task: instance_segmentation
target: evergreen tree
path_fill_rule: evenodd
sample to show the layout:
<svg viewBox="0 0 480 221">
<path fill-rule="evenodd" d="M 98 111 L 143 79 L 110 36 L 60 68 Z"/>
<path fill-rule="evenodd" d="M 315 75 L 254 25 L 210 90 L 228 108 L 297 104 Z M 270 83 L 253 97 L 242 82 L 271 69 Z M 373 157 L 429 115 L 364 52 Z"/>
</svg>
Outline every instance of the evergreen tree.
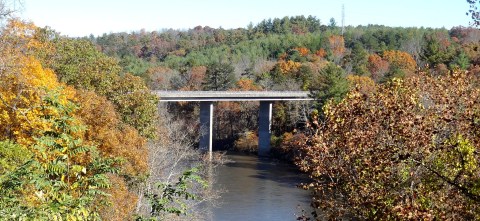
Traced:
<svg viewBox="0 0 480 221">
<path fill-rule="evenodd" d="M 229 63 L 214 62 L 207 66 L 206 80 L 204 84 L 204 90 L 217 91 L 224 91 L 230 89 L 233 85 L 235 81 L 234 71 L 234 67 Z"/>
<path fill-rule="evenodd" d="M 319 110 L 328 100 L 332 99 L 337 102 L 341 100 L 348 91 L 349 89 L 349 83 L 346 77 L 346 73 L 342 68 L 338 66 L 333 63 L 329 63 L 326 67 L 319 71 L 317 76 L 312 79 L 312 83 L 309 89 L 313 97 L 317 99 L 317 103 Z"/>
</svg>

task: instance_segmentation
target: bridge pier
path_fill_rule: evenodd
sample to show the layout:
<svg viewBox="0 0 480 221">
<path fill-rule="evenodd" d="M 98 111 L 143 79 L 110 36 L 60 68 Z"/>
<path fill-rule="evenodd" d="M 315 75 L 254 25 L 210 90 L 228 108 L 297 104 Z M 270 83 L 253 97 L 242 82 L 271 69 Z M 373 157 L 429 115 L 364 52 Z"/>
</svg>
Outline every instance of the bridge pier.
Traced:
<svg viewBox="0 0 480 221">
<path fill-rule="evenodd" d="M 258 155 L 261 156 L 266 156 L 269 154 L 270 150 L 271 131 L 272 111 L 272 101 L 261 101 L 260 104 L 259 116 L 258 143 Z"/>
<path fill-rule="evenodd" d="M 213 121 L 213 102 L 211 101 L 201 101 L 200 104 L 200 139 L 199 146 L 201 150 L 205 152 L 208 151 L 210 156 L 210 160 L 212 157 L 212 153 Z"/>
</svg>

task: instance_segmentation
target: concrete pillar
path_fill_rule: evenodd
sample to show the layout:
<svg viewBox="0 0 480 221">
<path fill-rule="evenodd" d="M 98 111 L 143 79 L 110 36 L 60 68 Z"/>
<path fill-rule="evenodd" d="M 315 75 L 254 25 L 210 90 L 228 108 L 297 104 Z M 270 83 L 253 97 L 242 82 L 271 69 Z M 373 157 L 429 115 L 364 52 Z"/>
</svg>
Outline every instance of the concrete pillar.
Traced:
<svg viewBox="0 0 480 221">
<path fill-rule="evenodd" d="M 258 155 L 261 156 L 267 156 L 270 150 L 271 129 L 272 111 L 272 101 L 261 101 L 260 103 L 259 118 L 259 130 L 258 151 Z"/>
<path fill-rule="evenodd" d="M 213 102 L 209 101 L 201 101 L 200 104 L 200 141 L 199 145 L 201 150 L 205 152 L 209 151 L 210 157 L 211 159 L 212 151 L 212 140 L 213 132 L 212 134 L 213 126 Z"/>
</svg>

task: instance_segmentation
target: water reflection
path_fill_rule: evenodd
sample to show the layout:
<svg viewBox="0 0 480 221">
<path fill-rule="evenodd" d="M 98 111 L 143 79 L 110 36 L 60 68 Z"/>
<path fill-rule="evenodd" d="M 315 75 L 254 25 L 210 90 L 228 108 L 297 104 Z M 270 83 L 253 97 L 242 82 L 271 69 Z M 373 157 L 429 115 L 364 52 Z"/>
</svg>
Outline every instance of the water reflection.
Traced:
<svg viewBox="0 0 480 221">
<path fill-rule="evenodd" d="M 214 188 L 221 188 L 227 191 L 221 195 L 221 200 L 220 208 L 213 208 L 213 220 L 218 221 L 222 221 L 227 220 L 231 221 L 260 220 L 276 220 L 295 220 L 296 216 L 302 210 L 298 208 L 308 209 L 309 205 L 310 197 L 308 192 L 296 187 L 297 184 L 308 181 L 306 176 L 298 172 L 294 166 L 279 162 L 266 158 L 259 158 L 253 155 L 243 155 L 236 153 L 230 153 L 228 156 L 233 162 L 220 167 L 217 172 L 217 182 Z"/>
</svg>

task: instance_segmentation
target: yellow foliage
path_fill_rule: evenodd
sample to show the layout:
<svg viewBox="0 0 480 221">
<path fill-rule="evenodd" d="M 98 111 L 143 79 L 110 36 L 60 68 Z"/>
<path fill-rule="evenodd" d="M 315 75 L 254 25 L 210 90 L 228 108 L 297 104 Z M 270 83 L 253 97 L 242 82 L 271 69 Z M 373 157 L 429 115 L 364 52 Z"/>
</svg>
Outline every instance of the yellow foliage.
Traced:
<svg viewBox="0 0 480 221">
<path fill-rule="evenodd" d="M 374 91 L 376 86 L 375 82 L 371 78 L 367 76 L 349 75 L 348 74 L 347 79 L 350 82 L 352 86 L 357 87 L 360 92 L 365 93 L 369 93 Z"/>
<path fill-rule="evenodd" d="M 28 55 L 39 55 L 39 53 L 46 55 L 53 55 L 55 50 L 53 46 L 54 45 L 47 41 L 41 41 L 39 38 L 39 28 L 32 23 L 23 21 L 18 19 L 12 19 L 8 21 L 8 22 L 4 30 L 2 30 L 2 43 L 3 43 L 11 50 L 16 50 L 18 53 L 21 49 L 21 54 Z"/>
<path fill-rule="evenodd" d="M 281 73 L 284 74 L 292 73 L 298 71 L 298 70 L 301 66 L 301 64 L 300 62 L 296 62 L 291 60 L 286 61 L 282 60 L 281 59 L 278 63 L 278 64 L 280 68 Z"/>
<path fill-rule="evenodd" d="M 110 205 L 100 205 L 100 214 L 104 220 L 117 221 L 131 220 L 138 198 L 136 195 L 128 191 L 128 188 L 124 180 L 120 177 L 116 175 L 110 174 L 108 177 L 113 187 L 106 191 L 109 196 L 106 196 L 106 200 L 108 201 Z"/>
<path fill-rule="evenodd" d="M 87 131 L 80 130 L 68 132 L 76 139 L 82 139 L 84 143 L 97 146 L 100 153 L 103 157 L 120 157 L 125 160 L 120 166 L 122 174 L 131 178 L 145 174 L 147 170 L 147 157 L 146 140 L 140 135 L 136 129 L 123 123 L 113 104 L 104 97 L 100 96 L 93 92 L 78 91 L 58 81 L 57 77 L 52 70 L 44 68 L 41 63 L 35 56 L 43 56 L 52 52 L 49 44 L 37 39 L 38 29 L 31 23 L 27 23 L 17 20 L 11 20 L 0 35 L 0 58 L 0 64 L 3 68 L 0 74 L 0 140 L 9 140 L 29 148 L 40 161 L 50 162 L 65 155 L 64 151 L 57 151 L 50 154 L 41 153 L 34 146 L 36 137 L 40 137 L 48 131 L 57 131 L 62 129 L 56 127 L 51 119 L 61 118 L 64 113 L 47 99 L 54 95 L 56 104 L 72 107 L 71 101 L 75 101 L 79 106 L 79 110 L 72 110 L 72 120 L 68 122 L 72 128 L 80 128 L 82 124 L 88 127 Z M 114 217 L 118 220 L 124 220 L 129 217 L 134 209 L 137 198 L 135 194 L 129 191 L 125 182 L 120 176 L 110 176 L 113 188 L 107 191 L 112 195 L 108 198 L 115 206 L 103 212 L 113 211 Z M 41 203 L 41 195 L 50 193 L 39 193 L 27 187 L 23 194 L 27 204 L 34 206 Z M 90 161 L 88 154 L 75 154 L 68 159 L 83 165 Z M 53 141 L 58 145 L 68 147 L 65 140 L 60 139 Z M 80 195 L 78 191 L 73 186 L 71 191 L 74 196 Z M 119 93 L 126 93 L 130 88 L 120 88 Z M 129 77 L 126 81 L 139 82 Z M 134 84 L 132 87 L 141 87 Z M 64 181 L 64 175 L 60 179 Z"/>
<path fill-rule="evenodd" d="M 11 139 L 18 142 L 19 144 L 28 145 L 32 143 L 33 139 L 38 132 L 47 130 L 52 126 L 44 122 L 42 117 L 46 115 L 56 115 L 55 110 L 42 108 L 42 96 L 44 96 L 46 91 L 58 91 L 60 95 L 59 101 L 65 105 L 69 99 L 73 99 L 76 91 L 58 82 L 56 75 L 51 70 L 43 68 L 40 62 L 34 57 L 35 51 L 47 51 L 51 48 L 48 44 L 39 42 L 35 36 L 38 29 L 32 23 L 28 23 L 15 19 L 11 19 L 7 24 L 0 37 L 2 44 L 0 48 L 0 54 L 2 61 L 3 70 L 0 74 L 0 139 Z"/>
<path fill-rule="evenodd" d="M 77 99 L 80 105 L 80 109 L 77 114 L 88 127 L 86 134 L 87 141 L 97 145 L 102 155 L 110 157 L 121 157 L 126 160 L 122 166 L 122 172 L 130 176 L 135 176 L 144 174 L 147 170 L 147 152 L 145 139 L 139 135 L 135 129 L 122 123 L 112 103 L 104 97 L 88 91 L 78 91 Z"/>
<path fill-rule="evenodd" d="M 250 152 L 254 152 L 258 150 L 258 137 L 255 132 L 251 131 L 247 131 L 237 140 L 235 142 L 235 149 L 242 151 Z"/>
<path fill-rule="evenodd" d="M 39 88 L 43 88 L 51 90 L 60 86 L 60 84 L 57 80 L 56 76 L 51 70 L 47 69 L 43 69 L 43 68 L 39 61 L 34 58 L 30 56 L 23 59 L 25 59 L 24 63 L 25 65 L 22 70 L 22 74 L 25 79 L 27 84 Z"/>
<path fill-rule="evenodd" d="M 392 50 L 388 50 L 388 51 L 383 52 L 383 59 L 389 62 L 391 66 L 410 72 L 410 73 L 415 71 L 417 65 L 415 61 L 411 55 L 409 53 L 401 51 Z"/>
<path fill-rule="evenodd" d="M 56 116 L 55 110 L 42 108 L 42 98 L 45 94 L 45 91 L 59 90 L 61 95 L 59 99 L 61 103 L 66 104 L 68 100 L 73 98 L 75 94 L 73 89 L 58 82 L 55 74 L 50 70 L 43 68 L 39 61 L 30 56 L 14 55 L 5 55 L 12 58 L 6 65 L 12 67 L 7 69 L 1 76 L 0 87 L 0 139 L 12 139 L 23 145 L 28 145 L 33 142 L 33 138 L 38 131 L 43 131 L 48 130 L 51 126 L 42 120 L 44 115 L 52 115 Z"/>
</svg>

